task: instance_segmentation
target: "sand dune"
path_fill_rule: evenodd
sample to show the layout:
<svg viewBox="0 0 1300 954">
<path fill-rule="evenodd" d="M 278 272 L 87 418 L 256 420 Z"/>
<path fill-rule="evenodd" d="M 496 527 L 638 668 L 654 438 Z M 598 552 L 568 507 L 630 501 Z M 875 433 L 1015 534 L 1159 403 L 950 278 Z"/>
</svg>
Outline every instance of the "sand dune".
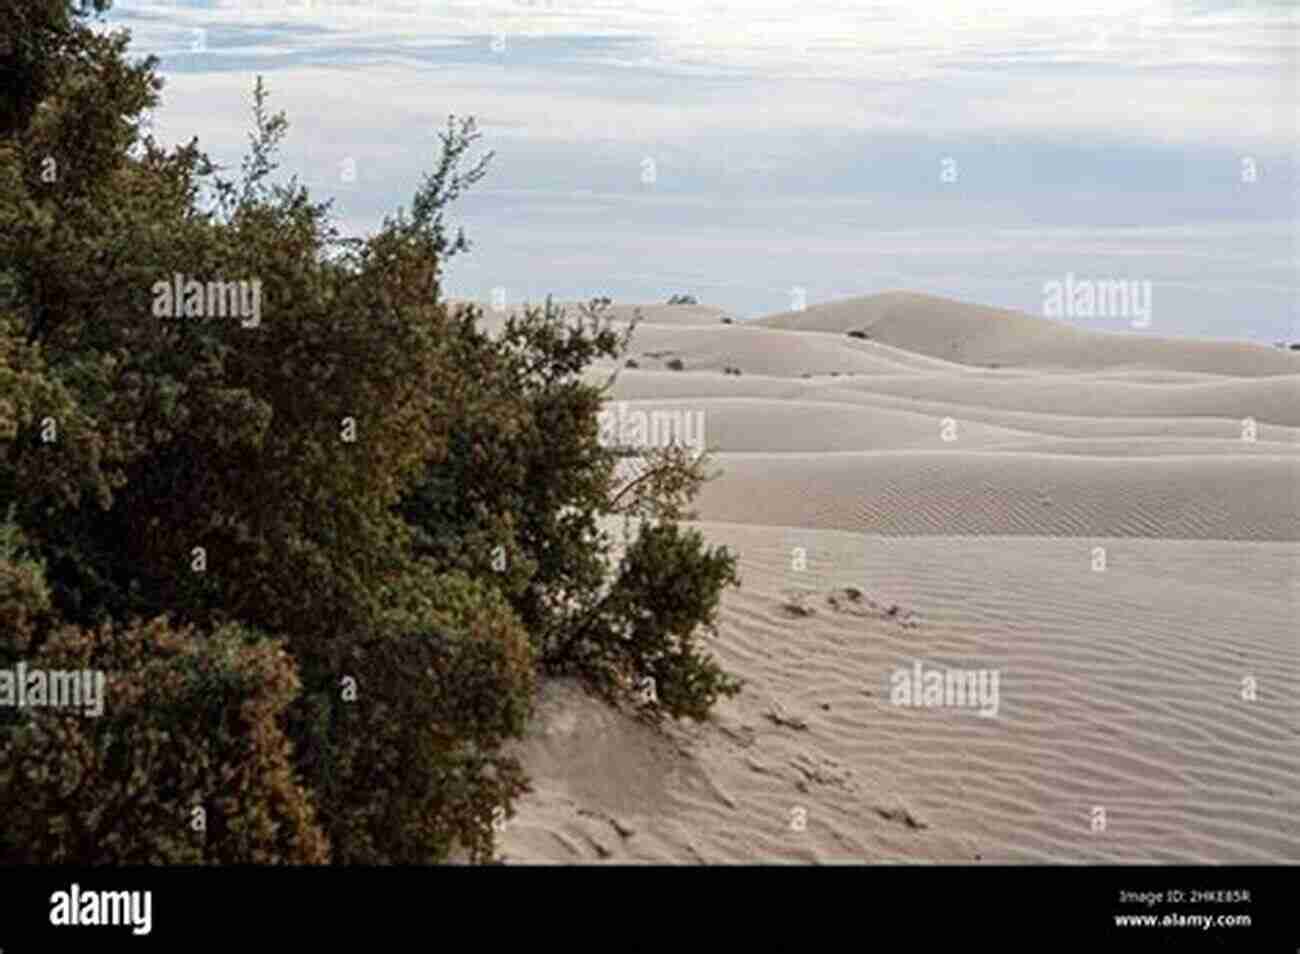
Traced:
<svg viewBox="0 0 1300 954">
<path fill-rule="evenodd" d="M 810 306 L 803 311 L 782 313 L 761 319 L 756 324 L 768 327 L 844 334 L 857 329 L 885 344 L 965 364 L 999 363 L 1004 366 L 1085 370 L 1137 368 L 1247 376 L 1300 373 L 1300 353 L 1247 343 L 1204 341 L 1087 329 L 1006 309 L 993 308 L 907 292 L 887 293 Z"/>
<path fill-rule="evenodd" d="M 805 374 L 899 374 L 921 369 L 954 373 L 965 369 L 947 362 L 883 345 L 851 338 L 733 325 L 719 328 L 694 326 L 686 327 L 648 323 L 638 329 L 633 358 L 650 366 L 653 361 L 664 362 L 675 357 L 682 358 L 687 370 L 720 370 L 727 366 L 740 367 L 744 372 L 784 377 L 796 377 Z"/>
<path fill-rule="evenodd" d="M 648 413 L 701 415 L 708 447 L 726 451 L 768 451 L 777 440 L 785 452 L 802 453 L 849 451 L 866 449 L 939 448 L 946 446 L 933 416 L 903 410 L 881 409 L 868 412 L 851 404 L 792 399 L 787 400 L 752 398 L 702 398 L 683 400 L 638 400 L 622 402 L 630 410 L 643 410 Z M 1003 442 L 1034 439 L 1031 433 L 973 422 L 961 432 L 965 447 L 981 447 Z"/>
<path fill-rule="evenodd" d="M 1047 375 L 1015 379 L 925 374 L 843 382 L 841 387 L 943 403 L 958 407 L 982 407 L 1088 417 L 1192 417 L 1225 419 L 1237 422 L 1248 419 L 1293 427 L 1300 426 L 1300 374 L 1185 384 L 1151 384 L 1109 379 L 1091 380 L 1070 375 Z"/>
<path fill-rule="evenodd" d="M 1122 458 L 1007 452 L 924 452 L 827 454 L 814 457 L 765 454 L 727 454 L 717 460 L 724 476 L 708 485 L 696 503 L 704 519 L 748 523 L 757 512 L 773 524 L 903 535 L 938 534 L 1005 535 L 1292 541 L 1300 538 L 1300 513 L 1296 513 L 1294 492 L 1300 477 L 1300 457 L 1257 454 L 1166 456 Z"/>
<path fill-rule="evenodd" d="M 706 538 L 740 554 L 743 588 L 726 594 L 716 655 L 749 684 L 707 724 L 659 732 L 561 682 L 544 687 L 537 731 L 519 747 L 536 787 L 502 837 L 509 861 L 728 862 L 1300 862 L 1300 730 L 1295 701 L 1300 648 L 1300 356 L 1252 346 L 1097 334 L 1026 316 L 915 295 L 889 295 L 824 305 L 746 325 L 647 319 L 632 347 L 641 369 L 619 369 L 609 397 L 631 412 L 699 414 L 720 475 L 696 500 Z M 997 705 L 903 706 L 890 693 L 918 665 L 925 671 L 998 674 Z M 661 370 L 668 356 L 682 359 L 684 371 Z M 847 337 L 865 327 L 872 341 Z"/>
<path fill-rule="evenodd" d="M 1288 421 L 1294 414 L 1285 402 L 1285 390 L 1279 396 L 1268 392 L 1272 380 L 1245 383 L 1262 385 L 1259 401 L 1238 398 L 1238 408 L 1252 413 L 1236 416 L 1206 404 L 1205 395 L 1188 390 L 1159 396 L 1164 415 L 1145 414 L 1134 400 L 1125 405 L 1122 391 L 1109 404 L 1134 413 L 1102 417 L 1071 413 L 1016 409 L 1017 405 L 1035 407 L 1034 391 L 1009 392 L 1005 407 L 960 403 L 960 394 L 947 398 L 922 399 L 892 392 L 891 381 L 859 383 L 837 379 L 796 383 L 783 378 L 629 370 L 619 370 L 610 392 L 611 399 L 705 408 L 708 401 L 734 398 L 779 400 L 791 404 L 839 405 L 878 412 L 892 409 L 925 416 L 937 434 L 945 417 L 957 421 L 956 447 L 965 447 L 963 422 L 977 422 L 1024 433 L 1087 439 L 1112 438 L 1199 438 L 1233 442 L 1224 446 L 1225 453 L 1235 447 L 1244 453 L 1251 450 L 1243 437 L 1253 431 L 1256 441 L 1294 447 L 1300 437 L 1300 428 L 1272 422 L 1270 417 Z M 773 428 L 763 448 L 720 447 L 725 450 L 760 449 L 779 451 L 784 447 L 788 435 Z M 595 370 L 588 376 L 593 383 L 604 383 L 616 369 Z M 1104 385 L 1089 403 L 1099 409 L 1108 407 Z M 882 383 L 883 390 L 871 390 L 872 383 Z"/>
<path fill-rule="evenodd" d="M 547 687 L 540 734 L 523 747 L 537 790 L 505 835 L 505 853 L 510 860 L 653 862 L 1262 862 L 1300 858 L 1296 773 L 1294 549 L 1276 544 L 1132 540 L 1110 545 L 1114 559 L 1106 573 L 1092 573 L 1079 542 L 1040 539 L 866 537 L 841 532 L 703 524 L 707 537 L 741 552 L 744 587 L 729 598 L 718 650 L 721 661 L 751 681 L 744 694 L 721 705 L 716 722 L 659 736 L 629 717 L 610 713 L 567 684 Z M 891 705 L 891 672 L 922 665 L 997 669 L 1000 674 L 998 715 Z M 1260 682 L 1257 702 L 1241 701 L 1242 680 L 1253 674 Z M 807 569 L 792 570 L 791 551 L 806 549 Z M 861 607 L 843 595 L 846 586 L 865 591 Z M 1105 810 L 1105 830 L 1091 828 L 1097 807 Z M 806 617 L 785 608 L 802 595 Z"/>
</svg>

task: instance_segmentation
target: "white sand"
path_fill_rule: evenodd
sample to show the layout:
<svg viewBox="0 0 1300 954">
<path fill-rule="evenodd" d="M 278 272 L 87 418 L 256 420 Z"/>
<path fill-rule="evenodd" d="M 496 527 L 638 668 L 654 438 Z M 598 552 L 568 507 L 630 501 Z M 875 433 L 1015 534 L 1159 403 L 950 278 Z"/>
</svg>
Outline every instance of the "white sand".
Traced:
<svg viewBox="0 0 1300 954">
<path fill-rule="evenodd" d="M 708 723 L 657 732 L 559 682 L 544 687 L 536 730 L 520 748 L 536 788 L 502 834 L 502 856 L 513 862 L 1235 862 L 1300 861 L 1300 354 L 1256 346 L 1091 333 L 1033 317 L 915 295 L 892 294 L 822 306 L 749 324 L 721 325 L 717 309 L 650 307 L 632 348 L 641 370 L 622 370 L 611 396 L 637 410 L 702 412 L 720 476 L 697 501 L 705 537 L 740 554 L 743 587 L 725 595 L 716 656 L 749 684 Z M 1000 703 L 993 717 L 959 706 L 911 707 L 890 703 L 891 673 L 930 668 L 997 671 Z M 1104 548 L 1105 571 L 1094 570 L 1095 548 Z M 843 334 L 862 327 L 870 342 Z M 662 370 L 672 356 L 687 369 Z"/>
</svg>

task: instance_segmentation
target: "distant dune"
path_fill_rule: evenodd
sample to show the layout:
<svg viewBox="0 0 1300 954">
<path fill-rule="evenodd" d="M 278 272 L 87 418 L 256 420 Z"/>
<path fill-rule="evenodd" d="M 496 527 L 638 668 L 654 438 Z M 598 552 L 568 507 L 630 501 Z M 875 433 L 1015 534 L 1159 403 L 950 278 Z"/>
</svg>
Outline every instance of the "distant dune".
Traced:
<svg viewBox="0 0 1300 954">
<path fill-rule="evenodd" d="M 701 414 L 719 476 L 696 501 L 706 538 L 740 553 L 743 587 L 725 597 L 716 654 L 750 685 L 708 724 L 657 732 L 559 682 L 544 687 L 540 725 L 520 749 L 537 786 L 502 838 L 506 860 L 652 862 L 1221 862 L 1300 861 L 1300 736 L 1293 697 L 1300 673 L 1300 354 L 1251 345 L 1088 331 L 1041 318 L 916 294 L 888 293 L 730 325 L 708 306 L 645 306 L 628 368 L 593 368 L 593 381 L 619 371 L 610 398 L 635 411 Z M 998 712 L 892 703 L 893 678 L 916 667 L 999 674 Z"/>
<path fill-rule="evenodd" d="M 1300 354 L 1257 344 L 1187 340 L 1080 327 L 1011 310 L 969 304 L 935 296 L 904 292 L 887 293 L 809 306 L 805 311 L 780 313 L 757 321 L 765 327 L 846 334 L 859 329 L 884 344 L 959 363 L 980 365 L 996 362 L 1005 367 L 1057 368 L 1075 370 L 1134 368 L 1244 376 L 1300 373 Z"/>
</svg>

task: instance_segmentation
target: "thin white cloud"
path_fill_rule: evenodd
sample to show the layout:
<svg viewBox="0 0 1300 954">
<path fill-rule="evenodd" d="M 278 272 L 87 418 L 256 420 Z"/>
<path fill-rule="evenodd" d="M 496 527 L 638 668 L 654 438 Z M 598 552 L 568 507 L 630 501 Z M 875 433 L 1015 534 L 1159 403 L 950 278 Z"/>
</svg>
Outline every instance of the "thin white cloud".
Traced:
<svg viewBox="0 0 1300 954">
<path fill-rule="evenodd" d="M 403 120 L 428 114 L 432 88 L 515 137 L 578 143 L 617 124 L 624 139 L 681 138 L 696 129 L 736 133 L 767 128 L 910 131 L 960 136 L 1034 133 L 1043 137 L 1190 143 L 1227 137 L 1247 147 L 1295 142 L 1294 18 L 1266 12 L 1178 16 L 1168 2 L 1104 2 L 1089 14 L 1044 9 L 1043 0 L 999 4 L 974 16 L 961 4 L 851 6 L 826 0 L 792 6 L 785 2 L 624 4 L 597 0 L 553 0 L 403 4 L 395 0 L 299 0 L 220 0 L 215 8 L 171 7 L 137 0 L 119 5 L 126 22 L 137 28 L 137 48 L 166 55 L 174 70 L 209 95 L 226 96 L 225 70 L 291 70 L 340 107 L 339 124 L 364 124 L 376 101 Z M 364 87 L 330 66 L 338 61 L 366 70 Z M 438 51 L 458 48 L 475 54 L 451 60 Z M 535 39 L 555 44 L 543 53 L 525 45 Z M 496 38 L 504 45 L 494 54 L 487 49 Z M 190 53 L 199 35 L 204 51 Z"/>
</svg>

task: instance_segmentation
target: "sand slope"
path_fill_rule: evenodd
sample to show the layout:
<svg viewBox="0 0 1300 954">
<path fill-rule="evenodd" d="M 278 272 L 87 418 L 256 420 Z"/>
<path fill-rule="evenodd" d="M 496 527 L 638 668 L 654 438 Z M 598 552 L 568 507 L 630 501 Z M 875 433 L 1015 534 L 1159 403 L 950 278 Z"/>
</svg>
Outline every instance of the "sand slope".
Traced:
<svg viewBox="0 0 1300 954">
<path fill-rule="evenodd" d="M 1084 370 L 1124 367 L 1249 376 L 1300 372 L 1300 353 L 1252 344 L 1202 341 L 1162 337 L 1153 333 L 1132 334 L 1088 328 L 1018 312 L 907 292 L 891 292 L 816 305 L 799 312 L 786 312 L 758 320 L 759 326 L 845 334 L 851 330 L 863 330 L 875 341 L 960 363 Z M 1113 320 L 1096 319 L 1099 325 L 1116 324 Z"/>
<path fill-rule="evenodd" d="M 645 323 L 632 347 L 639 370 L 620 369 L 609 396 L 630 412 L 699 414 L 720 475 L 696 501 L 706 539 L 740 554 L 743 588 L 725 595 L 717 657 L 749 684 L 708 723 L 657 731 L 561 682 L 544 686 L 537 729 L 519 748 L 536 787 L 501 838 L 508 861 L 775 862 L 1300 862 L 1300 356 L 1252 346 L 1101 336 L 1034 318 L 921 296 L 893 295 L 822 306 L 744 326 L 689 320 Z M 983 717 L 972 705 L 906 706 L 891 701 L 891 677 L 921 668 L 998 673 L 997 713 Z M 683 360 L 685 371 L 662 370 L 664 351 Z M 847 337 L 844 327 L 869 327 L 871 342 Z"/>
</svg>

